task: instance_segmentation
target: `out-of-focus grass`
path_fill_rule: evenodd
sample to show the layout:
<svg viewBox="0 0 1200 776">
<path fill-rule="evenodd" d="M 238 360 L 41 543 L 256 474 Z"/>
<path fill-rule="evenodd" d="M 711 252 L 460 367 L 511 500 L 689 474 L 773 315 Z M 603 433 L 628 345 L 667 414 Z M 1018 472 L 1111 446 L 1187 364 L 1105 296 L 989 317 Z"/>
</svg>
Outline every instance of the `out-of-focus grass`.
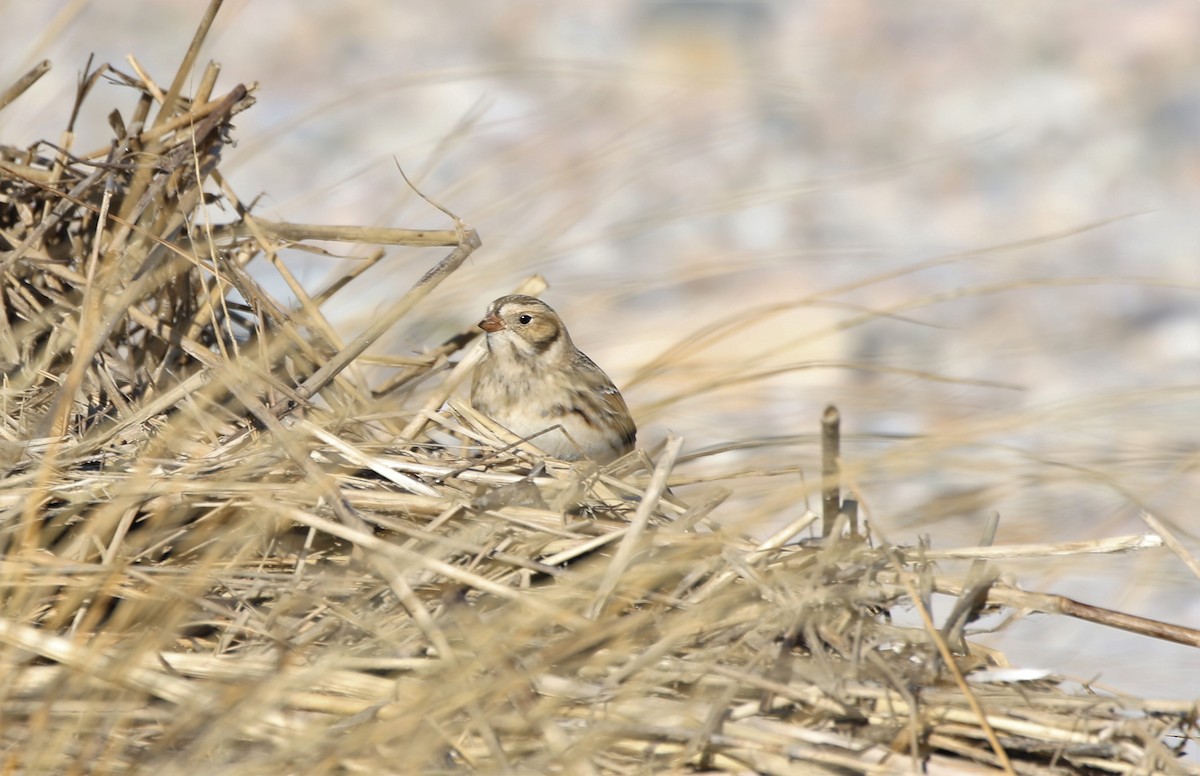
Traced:
<svg viewBox="0 0 1200 776">
<path fill-rule="evenodd" d="M 1177 165 L 1162 162 L 1181 95 L 1170 77 L 1137 86 L 1162 70 L 1178 38 L 1132 7 L 1108 5 L 1077 40 L 1028 19 L 1022 32 L 1061 53 L 1056 72 L 998 70 L 970 55 L 991 41 L 987 12 L 960 9 L 943 20 L 961 39 L 892 9 L 848 14 L 826 6 L 803 19 L 764 5 L 771 24 L 725 34 L 720 19 L 697 20 L 698 49 L 630 6 L 603 11 L 603 28 L 630 33 L 622 62 L 583 51 L 575 61 L 512 55 L 550 29 L 533 23 L 488 31 L 488 10 L 465 44 L 477 59 L 419 67 L 436 47 L 410 46 L 411 61 L 386 58 L 387 34 L 343 33 L 315 11 L 276 10 L 278 35 L 306 57 L 294 103 L 273 99 L 278 83 L 234 53 L 262 6 L 228 4 L 213 43 L 231 80 L 261 79 L 260 105 L 237 118 L 239 147 L 221 150 L 221 169 L 238 193 L 270 191 L 258 211 L 283 220 L 446 228 L 445 218 L 404 187 L 388 156 L 395 153 L 419 187 L 478 228 L 486 247 L 444 282 L 371 352 L 412 357 L 422 382 L 380 401 L 368 389 L 394 370 L 348 372 L 311 408 L 319 427 L 368 447 L 408 424 L 445 376 L 419 353 L 469 327 L 489 299 L 539 271 L 577 339 L 623 386 L 651 448 L 671 429 L 688 443 L 672 484 L 689 504 L 732 490 L 713 519 L 728 532 L 629 574 L 627 600 L 644 595 L 666 609 L 584 628 L 562 642 L 545 635 L 549 620 L 581 611 L 604 570 L 584 567 L 541 598 L 455 609 L 460 585 L 392 550 L 367 550 L 391 564 L 364 571 L 349 550 L 371 546 L 362 527 L 339 543 L 332 528 L 286 529 L 306 516 L 329 518 L 331 485 L 353 492 L 351 505 L 435 561 L 500 561 L 499 579 L 581 537 L 532 502 L 462 526 L 456 499 L 477 497 L 479 484 L 454 481 L 435 498 L 323 472 L 330 450 L 255 422 L 249 449 L 228 445 L 245 420 L 246 397 L 193 392 L 97 458 L 52 453 L 47 466 L 11 470 L 4 505 L 21 548 L 8 567 L 11 660 L 29 669 L 10 709 L 23 716 L 66 665 L 84 680 L 65 685 L 82 718 L 119 733 L 111 739 L 177 765 L 190 753 L 218 751 L 221 762 L 294 748 L 302 763 L 397 757 L 396 741 L 425 742 L 394 762 L 423 763 L 459 744 L 440 724 L 465 714 L 472 744 L 455 756 L 495 758 L 513 709 L 551 759 L 615 734 L 606 726 L 578 745 L 554 731 L 586 688 L 572 687 L 569 704 L 535 681 L 537 702 L 511 700 L 528 688 L 496 683 L 480 696 L 474 670 L 562 666 L 608 680 L 641 650 L 676 650 L 714 621 L 724 645 L 770 644 L 770 629 L 743 633 L 741 606 L 772 623 L 824 583 L 783 564 L 714 611 L 673 610 L 659 595 L 716 557 L 737 557 L 800 514 L 817 493 L 816 421 L 824 404 L 837 403 L 847 421 L 843 475 L 876 532 L 904 545 L 927 533 L 936 548 L 976 542 L 984 515 L 1000 512 L 1000 542 L 1087 540 L 1143 530 L 1135 516 L 1147 508 L 1194 544 L 1185 519 L 1195 494 L 1195 267 L 1183 247 L 1194 219 L 1178 220 L 1196 153 L 1179 143 Z M 1069 566 L 1062 558 L 1009 562 L 1027 585 L 1174 622 L 1189 622 L 1195 582 L 1168 554 Z M 332 351 L 352 340 L 446 251 L 395 249 L 309 319 L 294 313 L 297 332 L 319 332 Z M 1085 630 L 1066 648 L 1068 626 L 1057 617 L 1014 662 L 1124 683 L 1100 632 Z M 175 360 L 140 369 L 118 339 L 78 401 L 103 393 L 128 414 L 187 374 Z M 54 342 L 65 360 L 22 373 L 28 385 L 7 394 L 12 450 L 25 449 L 69 364 L 68 340 Z M 53 716 L 70 711 L 58 704 L 23 728 L 50 765 L 106 745 Z M 233 300 L 250 301 L 246 329 L 295 301 L 279 269 L 256 259 Z M 280 402 L 326 351 L 288 363 L 266 354 L 258 372 L 216 372 Z M 399 603 L 416 578 L 415 599 L 436 610 L 446 644 L 474 656 L 471 670 L 443 663 Z M 311 293 L 358 263 L 269 244 Z M 1142 639 L 1141 680 L 1158 664 L 1171 683 L 1149 694 L 1194 697 L 1180 669 L 1191 653 Z M 680 680 L 700 696 L 710 687 L 670 671 L 616 683 L 637 706 Z M 88 99 L 75 150 L 106 143 L 110 99 Z M 70 103 L 47 87 L 0 113 L 0 127 L 23 127 L 27 105 L 50 104 L 60 121 Z M 291 722 L 312 713 L 347 716 L 345 740 L 305 737 Z M 62 284 L 88 297 L 84 263 L 71 278 L 47 273 L 51 310 L 79 308 Z M 387 59 L 355 77 L 330 53 L 341 39 Z M 1139 24 L 1097 63 L 1093 43 L 1125 16 Z M 224 683 L 180 683 L 151 669 L 157 652 L 185 677 L 224 677 Z M 85 6 L 49 45 L 66 45 L 97 8 Z M 246 659 L 178 667 L 170 661 L 195 652 Z M 1104 98 L 1064 112 L 1055 98 L 1099 92 Z M 577 484 L 564 472 L 545 496 L 548 506 Z M 115 699 L 93 679 L 108 676 L 135 693 Z M 366 256 L 374 246 L 324 244 L 339 255 Z M 95 47 L 119 52 L 120 23 L 114 36 L 91 35 Z M 971 109 L 996 92 L 1008 111 Z M 1136 109 L 1126 124 L 1108 123 L 1113 107 Z M 177 60 L 193 19 L 166 52 Z M 230 206 L 213 203 L 211 219 L 230 220 Z M 54 76 L 81 63 L 56 57 Z M 27 665 L 30 651 L 55 665 Z M 125 95 L 101 82 L 97 94 Z"/>
</svg>

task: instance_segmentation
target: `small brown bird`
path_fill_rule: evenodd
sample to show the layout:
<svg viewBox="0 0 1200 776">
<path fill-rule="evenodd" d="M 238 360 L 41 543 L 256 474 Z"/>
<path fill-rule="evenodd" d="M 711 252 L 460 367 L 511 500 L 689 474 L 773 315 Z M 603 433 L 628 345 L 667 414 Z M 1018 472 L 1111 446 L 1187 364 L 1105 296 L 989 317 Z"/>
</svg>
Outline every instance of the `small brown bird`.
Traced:
<svg viewBox="0 0 1200 776">
<path fill-rule="evenodd" d="M 541 300 L 525 295 L 507 295 L 493 301 L 479 327 L 486 332 L 488 354 L 475 371 L 471 395 L 472 405 L 518 436 L 529 439 L 547 454 L 566 461 L 586 458 L 605 464 L 634 449 L 637 428 L 621 395 L 611 380 L 590 358 L 576 348 L 559 316 Z"/>
</svg>

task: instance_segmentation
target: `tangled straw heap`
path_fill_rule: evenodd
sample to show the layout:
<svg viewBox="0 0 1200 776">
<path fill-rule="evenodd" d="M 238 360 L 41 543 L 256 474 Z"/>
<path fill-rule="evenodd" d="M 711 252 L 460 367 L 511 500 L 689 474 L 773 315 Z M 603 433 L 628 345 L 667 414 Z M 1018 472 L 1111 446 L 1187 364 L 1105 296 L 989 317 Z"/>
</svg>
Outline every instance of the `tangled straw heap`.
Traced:
<svg viewBox="0 0 1200 776">
<path fill-rule="evenodd" d="M 414 772 L 418 771 L 635 772 L 681 770 L 884 773 L 976 763 L 1019 772 L 1185 772 L 1164 742 L 1193 728 L 1193 707 L 1072 692 L 1055 677 L 966 683 L 966 673 L 997 660 L 963 638 L 963 628 L 997 593 L 994 574 L 944 575 L 923 553 L 872 547 L 856 539 L 797 544 L 812 519 L 807 513 L 763 542 L 732 536 L 707 519 L 720 495 L 693 506 L 663 494 L 679 445 L 670 446 L 650 479 L 635 461 L 603 469 L 547 462 L 448 394 L 472 361 L 445 375 L 446 359 L 471 342 L 470 328 L 374 385 L 354 359 L 465 259 L 479 241 L 467 226 L 431 231 L 281 224 L 255 218 L 219 173 L 232 117 L 253 105 L 252 88 L 240 86 L 213 98 L 217 69 L 209 66 L 190 100 L 182 94 L 202 33 L 169 89 L 103 65 L 85 74 L 71 116 L 104 77 L 134 91 L 133 109 L 110 113 L 111 145 L 83 153 L 71 149 L 72 124 L 59 143 L 0 149 L 0 355 L 5 375 L 0 500 L 0 661 L 3 758 L 13 772 Z M 448 247 L 450 253 L 353 341 L 341 342 L 321 310 L 354 279 L 379 264 L 382 250 L 315 294 L 302 289 L 275 255 L 305 239 Z M 933 590 L 961 594 L 962 615 L 942 630 L 898 626 L 888 613 L 923 604 Z M 286 306 L 264 291 L 255 273 L 279 272 L 300 299 Z M 0 98 L 0 109 L 36 80 L 36 73 Z M 231 216 L 221 224 L 209 220 L 214 204 Z"/>
</svg>

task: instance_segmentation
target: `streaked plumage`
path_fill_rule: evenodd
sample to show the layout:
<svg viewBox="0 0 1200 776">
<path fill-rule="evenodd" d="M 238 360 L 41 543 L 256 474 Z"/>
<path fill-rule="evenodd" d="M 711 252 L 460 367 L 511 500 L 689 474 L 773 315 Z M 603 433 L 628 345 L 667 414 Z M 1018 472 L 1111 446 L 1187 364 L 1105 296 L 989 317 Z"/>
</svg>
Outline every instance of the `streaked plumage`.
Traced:
<svg viewBox="0 0 1200 776">
<path fill-rule="evenodd" d="M 508 295 L 495 300 L 479 325 L 487 334 L 488 355 L 476 369 L 471 394 L 472 405 L 518 436 L 531 439 L 534 445 L 553 457 L 568 460 L 587 458 L 604 464 L 632 450 L 636 439 L 636 427 L 623 398 L 608 376 L 589 358 L 575 347 L 565 326 L 554 310 L 538 299 L 523 295 Z"/>
</svg>

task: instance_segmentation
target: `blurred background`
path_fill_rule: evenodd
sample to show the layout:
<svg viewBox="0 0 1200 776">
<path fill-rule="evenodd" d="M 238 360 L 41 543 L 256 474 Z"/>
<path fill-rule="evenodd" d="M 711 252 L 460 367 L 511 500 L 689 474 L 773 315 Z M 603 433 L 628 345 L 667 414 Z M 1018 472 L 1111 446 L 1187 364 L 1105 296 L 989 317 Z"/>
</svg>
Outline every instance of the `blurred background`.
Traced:
<svg viewBox="0 0 1200 776">
<path fill-rule="evenodd" d="M 451 224 L 404 185 L 396 161 L 425 193 L 477 228 L 485 246 L 372 353 L 378 357 L 417 353 L 479 319 L 487 302 L 538 272 L 576 340 L 622 387 L 651 449 L 670 431 L 685 436 L 684 497 L 722 485 L 735 491 L 717 518 L 757 536 L 819 504 L 816 430 L 823 406 L 835 402 L 844 416 L 846 473 L 878 538 L 948 548 L 976 543 L 988 514 L 1000 513 L 997 543 L 1081 541 L 1144 531 L 1141 510 L 1153 512 L 1199 556 L 1200 273 L 1200 6 L 1191 0 L 871 3 L 854 0 L 771 1 L 438 2 L 226 0 L 200 61 L 222 64 L 216 95 L 241 82 L 258 82 L 257 105 L 241 115 L 222 170 L 240 196 L 266 217 L 293 222 L 443 228 Z M 0 143 L 24 147 L 43 137 L 62 143 L 76 81 L 89 56 L 131 73 L 130 54 L 166 90 L 200 18 L 204 4 L 176 2 L 0 2 L 0 89 L 45 57 L 54 70 L 0 116 Z M 1017 666 L 1042 667 L 1141 696 L 1200 697 L 1197 651 L 1072 621 L 1034 616 L 982 641 L 1003 650 Z M 1200 628 L 1200 583 L 1171 552 L 1000 563 L 1023 586 L 1135 614 Z M 393 249 L 329 310 L 347 339 L 446 252 Z M 109 143 L 108 110 L 133 108 L 133 92 L 104 82 L 86 103 L 71 147 L 83 152 Z M 367 252 L 329 244 L 342 258 L 288 255 L 288 266 L 314 289 Z M 284 283 L 266 270 L 262 282 L 286 299 Z"/>
</svg>

